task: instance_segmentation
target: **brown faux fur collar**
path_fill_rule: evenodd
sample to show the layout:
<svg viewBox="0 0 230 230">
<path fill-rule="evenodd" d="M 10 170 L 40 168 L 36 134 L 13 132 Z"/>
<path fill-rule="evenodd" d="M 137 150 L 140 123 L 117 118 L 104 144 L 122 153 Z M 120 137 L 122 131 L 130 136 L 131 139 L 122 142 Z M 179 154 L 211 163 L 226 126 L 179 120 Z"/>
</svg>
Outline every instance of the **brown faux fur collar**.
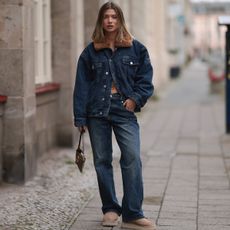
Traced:
<svg viewBox="0 0 230 230">
<path fill-rule="evenodd" d="M 131 38 L 124 38 L 123 40 L 119 42 L 115 42 L 115 46 L 116 48 L 121 47 L 131 47 L 132 45 L 132 43 L 133 39 Z M 110 48 L 109 45 L 109 43 L 103 42 L 97 42 L 93 41 L 94 47 L 96 51 L 98 51 L 102 49 L 109 48 Z"/>
</svg>

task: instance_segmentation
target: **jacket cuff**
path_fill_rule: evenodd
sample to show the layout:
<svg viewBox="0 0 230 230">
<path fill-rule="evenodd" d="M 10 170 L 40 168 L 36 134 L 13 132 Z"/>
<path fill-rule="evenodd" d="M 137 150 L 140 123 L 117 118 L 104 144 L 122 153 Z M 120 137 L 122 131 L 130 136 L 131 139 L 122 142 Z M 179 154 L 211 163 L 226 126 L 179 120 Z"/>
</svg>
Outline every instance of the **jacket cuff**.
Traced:
<svg viewBox="0 0 230 230">
<path fill-rule="evenodd" d="M 77 127 L 86 126 L 87 122 L 86 123 L 86 118 L 78 118 L 74 119 L 74 125 Z"/>
<path fill-rule="evenodd" d="M 141 104 L 141 99 L 140 95 L 137 94 L 137 93 L 133 93 L 129 96 L 127 97 L 131 99 L 134 101 L 135 101 L 136 105 L 135 111 L 140 111 L 141 107 L 142 107 Z"/>
</svg>

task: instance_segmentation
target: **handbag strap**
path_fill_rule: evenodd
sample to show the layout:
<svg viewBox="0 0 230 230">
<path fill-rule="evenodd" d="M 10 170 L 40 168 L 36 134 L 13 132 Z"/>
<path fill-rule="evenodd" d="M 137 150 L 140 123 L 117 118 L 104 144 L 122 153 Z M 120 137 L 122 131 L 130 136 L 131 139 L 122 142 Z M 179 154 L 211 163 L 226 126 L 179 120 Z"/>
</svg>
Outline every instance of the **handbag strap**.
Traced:
<svg viewBox="0 0 230 230">
<path fill-rule="evenodd" d="M 81 131 L 80 134 L 79 141 L 77 149 L 80 149 L 81 144 L 83 137 L 84 131 Z M 84 144 L 83 147 L 84 149 Z"/>
</svg>

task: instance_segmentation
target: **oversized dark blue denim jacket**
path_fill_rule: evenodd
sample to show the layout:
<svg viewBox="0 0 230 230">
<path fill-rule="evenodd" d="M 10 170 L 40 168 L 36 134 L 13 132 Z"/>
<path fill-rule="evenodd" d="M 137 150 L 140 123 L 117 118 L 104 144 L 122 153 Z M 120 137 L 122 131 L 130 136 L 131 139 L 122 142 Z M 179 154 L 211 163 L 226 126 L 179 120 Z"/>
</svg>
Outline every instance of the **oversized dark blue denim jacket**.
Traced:
<svg viewBox="0 0 230 230">
<path fill-rule="evenodd" d="M 118 91 L 124 99 L 130 98 L 136 102 L 135 112 L 139 112 L 153 93 L 153 86 L 152 82 L 153 70 L 147 49 L 138 41 L 134 39 L 129 46 L 118 47 L 115 52 L 108 48 L 95 49 L 95 46 L 93 42 L 86 47 L 80 56 L 78 61 L 76 78 L 73 98 L 74 118 L 74 123 L 76 127 L 87 125 L 87 117 L 107 117 L 110 109 L 111 89 L 112 83 L 113 81 Z"/>
</svg>

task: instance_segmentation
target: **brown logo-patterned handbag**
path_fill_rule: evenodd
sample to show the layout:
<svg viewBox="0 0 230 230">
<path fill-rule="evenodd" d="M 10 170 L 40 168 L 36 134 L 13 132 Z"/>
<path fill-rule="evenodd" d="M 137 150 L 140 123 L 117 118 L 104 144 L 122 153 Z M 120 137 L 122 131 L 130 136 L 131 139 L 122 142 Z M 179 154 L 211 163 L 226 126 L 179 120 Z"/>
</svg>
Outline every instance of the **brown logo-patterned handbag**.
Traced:
<svg viewBox="0 0 230 230">
<path fill-rule="evenodd" d="M 77 165 L 81 173 L 83 172 L 84 165 L 86 160 L 86 158 L 84 154 L 84 142 L 82 140 L 82 136 L 83 138 L 84 131 L 81 131 L 79 139 L 79 141 L 77 149 L 76 148 L 75 162 Z"/>
</svg>

